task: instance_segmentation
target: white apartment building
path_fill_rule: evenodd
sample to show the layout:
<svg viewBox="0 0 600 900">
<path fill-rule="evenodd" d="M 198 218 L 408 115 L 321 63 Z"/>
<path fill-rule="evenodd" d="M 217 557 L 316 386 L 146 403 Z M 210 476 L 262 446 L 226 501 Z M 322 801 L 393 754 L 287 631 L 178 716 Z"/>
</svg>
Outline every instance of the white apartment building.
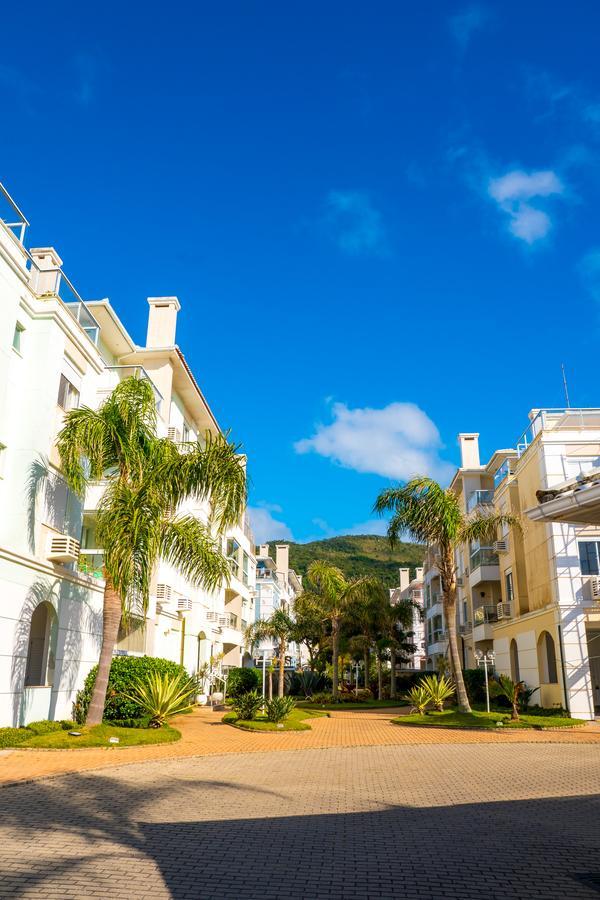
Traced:
<svg viewBox="0 0 600 900">
<path fill-rule="evenodd" d="M 279 607 L 293 615 L 295 599 L 302 590 L 302 579 L 289 565 L 289 546 L 285 544 L 276 544 L 275 557 L 272 557 L 269 544 L 259 546 L 256 562 L 256 587 L 255 620 L 268 619 Z M 262 667 L 264 655 L 268 661 L 277 655 L 276 641 L 265 638 L 255 650 L 255 664 Z M 286 668 L 291 669 L 300 668 L 303 664 L 302 647 L 292 642 L 287 648 L 286 661 Z"/>
<path fill-rule="evenodd" d="M 412 630 L 413 634 L 411 641 L 416 647 L 415 653 L 410 655 L 409 659 L 400 663 L 400 668 L 421 670 L 425 668 L 427 659 L 425 631 L 425 624 L 422 613 L 423 609 L 423 568 L 416 568 L 415 578 L 411 579 L 409 568 L 399 568 L 399 586 L 390 590 L 390 602 L 393 606 L 402 600 L 409 600 L 416 604 L 413 614 Z"/>
<path fill-rule="evenodd" d="M 0 725 L 22 724 L 36 719 L 70 717 L 72 702 L 87 673 L 98 660 L 101 639 L 103 589 L 101 548 L 95 546 L 94 518 L 103 485 L 91 486 L 83 505 L 67 488 L 61 476 L 55 442 L 66 411 L 80 404 L 97 406 L 124 377 L 148 378 L 156 391 L 159 433 L 180 441 L 193 440 L 219 427 L 174 338 L 179 303 L 176 297 L 150 298 L 146 344 L 140 347 L 131 339 L 108 300 L 84 303 L 62 269 L 62 262 L 53 248 L 25 249 L 26 218 L 0 185 L 0 340 L 0 584 L 4 600 L 0 612 Z M 242 639 L 243 622 L 254 619 L 255 556 L 252 534 L 245 519 L 224 538 L 224 549 L 233 561 L 231 582 L 212 594 L 190 588 L 176 571 L 161 563 L 153 579 L 150 606 L 145 620 L 120 637 L 117 652 L 156 655 L 183 662 L 191 673 L 213 656 L 224 665 L 240 665 L 249 658 Z M 208 508 L 190 503 L 188 511 L 206 521 Z"/>
</svg>

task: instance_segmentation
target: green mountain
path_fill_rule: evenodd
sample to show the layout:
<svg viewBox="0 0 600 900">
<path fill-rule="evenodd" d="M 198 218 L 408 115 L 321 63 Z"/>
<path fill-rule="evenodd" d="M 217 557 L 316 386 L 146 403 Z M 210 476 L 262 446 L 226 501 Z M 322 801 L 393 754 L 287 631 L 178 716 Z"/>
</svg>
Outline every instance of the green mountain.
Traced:
<svg viewBox="0 0 600 900">
<path fill-rule="evenodd" d="M 420 544 L 398 542 L 392 551 L 387 537 L 372 535 L 347 535 L 300 544 L 286 541 L 290 548 L 290 567 L 300 574 L 305 575 L 308 567 L 313 560 L 320 559 L 325 560 L 339 567 L 347 577 L 368 575 L 380 577 L 390 588 L 398 585 L 398 568 L 409 567 L 413 576 L 416 567 L 422 565 L 425 551 Z M 270 541 L 274 553 L 274 543 L 284 543 L 284 541 Z"/>
</svg>

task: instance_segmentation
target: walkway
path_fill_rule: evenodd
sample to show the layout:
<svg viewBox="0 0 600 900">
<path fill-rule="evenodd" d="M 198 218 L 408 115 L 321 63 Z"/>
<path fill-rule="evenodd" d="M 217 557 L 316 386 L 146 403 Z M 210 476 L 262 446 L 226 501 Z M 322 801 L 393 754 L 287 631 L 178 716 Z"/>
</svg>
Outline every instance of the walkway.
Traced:
<svg viewBox="0 0 600 900">
<path fill-rule="evenodd" d="M 182 733 L 182 740 L 171 744 L 127 748 L 113 747 L 64 751 L 14 749 L 0 752 L 0 784 L 72 772 L 80 772 L 146 761 L 229 754 L 322 749 L 343 747 L 398 746 L 414 746 L 446 744 L 484 744 L 525 743 L 596 744 L 600 751 L 600 728 L 596 725 L 580 729 L 546 733 L 530 731 L 493 733 L 404 727 L 392 725 L 389 719 L 400 712 L 391 710 L 335 711 L 329 717 L 310 719 L 312 731 L 277 733 L 247 733 L 221 723 L 221 714 L 204 709 L 182 717 L 175 723 Z"/>
<path fill-rule="evenodd" d="M 342 713 L 329 723 L 340 740 L 367 740 L 366 731 L 390 740 L 375 746 L 332 747 L 318 751 L 291 749 L 303 736 L 284 736 L 286 752 L 273 752 L 263 743 L 263 752 L 240 752 L 248 737 L 197 721 L 199 739 L 227 745 L 228 753 L 184 759 L 171 758 L 7 786 L 0 790 L 0 897 L 28 900 L 75 898 L 179 900 L 319 900 L 435 900 L 535 900 L 597 900 L 600 887 L 600 758 L 599 747 L 586 743 L 516 742 L 512 740 L 425 744 L 423 735 L 390 730 L 376 717 L 355 725 Z M 315 747 L 321 727 L 307 741 Z"/>
</svg>

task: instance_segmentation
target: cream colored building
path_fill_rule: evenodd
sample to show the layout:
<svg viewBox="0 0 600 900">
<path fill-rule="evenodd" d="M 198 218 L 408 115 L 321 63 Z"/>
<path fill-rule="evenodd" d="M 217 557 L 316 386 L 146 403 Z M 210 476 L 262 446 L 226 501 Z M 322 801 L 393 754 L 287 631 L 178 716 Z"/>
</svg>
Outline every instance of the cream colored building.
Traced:
<svg viewBox="0 0 600 900">
<path fill-rule="evenodd" d="M 479 461 L 478 435 L 461 435 L 461 466 L 451 484 L 460 496 L 463 509 L 471 514 L 479 506 L 517 515 L 523 529 L 505 528 L 491 545 L 465 547 L 457 554 L 458 594 L 457 623 L 465 668 L 474 666 L 474 650 L 494 649 L 497 670 L 540 690 L 531 701 L 547 707 L 564 706 L 576 717 L 591 718 L 600 707 L 600 599 L 600 563 L 600 518 L 578 517 L 572 511 L 579 506 L 572 484 L 585 473 L 600 465 L 600 410 L 532 410 L 528 427 L 512 449 L 498 450 L 484 466 Z M 571 492 L 571 514 L 560 515 L 549 507 L 564 504 Z M 556 499 L 552 493 L 558 486 L 565 492 Z M 551 502 L 538 504 L 537 493 Z"/>
<path fill-rule="evenodd" d="M 36 719 L 70 717 L 73 698 L 99 655 L 102 625 L 101 548 L 95 546 L 94 518 L 103 485 L 91 486 L 83 505 L 67 488 L 61 476 L 55 440 L 67 411 L 80 404 L 96 407 L 121 379 L 132 376 L 149 379 L 155 389 L 160 433 L 185 442 L 219 427 L 174 337 L 179 303 L 175 297 L 150 298 L 146 344 L 140 347 L 130 337 L 108 300 L 84 303 L 63 269 L 61 259 L 52 247 L 27 250 L 25 242 L 27 219 L 0 185 L 0 588 L 3 600 L 0 612 L 0 726 L 18 724 Z M 144 624 L 119 640 L 118 653 L 152 653 L 183 662 L 191 672 L 214 655 L 225 665 L 239 665 L 249 659 L 242 636 L 244 622 L 254 619 L 255 555 L 251 531 L 245 517 L 224 539 L 224 548 L 232 560 L 232 582 L 212 594 L 192 589 L 177 572 L 160 563 L 153 579 L 150 607 Z M 206 521 L 207 506 L 190 503 L 188 510 Z"/>
<path fill-rule="evenodd" d="M 269 544 L 262 544 L 257 550 L 255 620 L 267 619 L 278 609 L 283 609 L 293 617 L 295 599 L 302 592 L 302 579 L 289 565 L 289 545 L 278 543 L 275 547 L 275 556 L 271 556 L 271 550 Z M 263 663 L 263 655 L 268 661 L 277 655 L 276 640 L 265 638 L 254 650 L 255 664 L 260 667 Z M 303 666 L 303 647 L 291 642 L 287 647 L 286 668 L 292 670 Z"/>
<path fill-rule="evenodd" d="M 425 633 L 425 624 L 423 616 L 423 568 L 417 568 L 413 579 L 410 578 L 410 568 L 399 568 L 399 586 L 390 590 L 390 602 L 393 606 L 403 600 L 409 600 L 415 604 L 413 618 L 411 643 L 415 644 L 416 650 L 408 659 L 399 664 L 401 668 L 415 669 L 419 670 L 425 668 L 427 659 Z"/>
</svg>

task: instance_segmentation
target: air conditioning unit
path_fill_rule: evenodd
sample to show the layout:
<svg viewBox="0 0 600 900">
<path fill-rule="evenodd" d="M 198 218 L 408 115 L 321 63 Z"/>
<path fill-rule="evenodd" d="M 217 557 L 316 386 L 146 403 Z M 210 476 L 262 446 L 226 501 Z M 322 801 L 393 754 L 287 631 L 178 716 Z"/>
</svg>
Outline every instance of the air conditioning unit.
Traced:
<svg viewBox="0 0 600 900">
<path fill-rule="evenodd" d="M 171 599 L 171 587 L 163 583 L 158 583 L 156 589 L 156 596 L 157 600 L 168 603 Z"/>
<path fill-rule="evenodd" d="M 501 540 L 493 543 L 493 548 L 494 552 L 499 554 L 508 552 L 508 540 Z"/>
<path fill-rule="evenodd" d="M 167 433 L 168 439 L 176 443 L 181 442 L 182 437 L 180 429 L 173 427 L 169 427 Z"/>
<path fill-rule="evenodd" d="M 208 622 L 217 622 L 218 618 L 218 616 L 216 612 L 212 611 L 207 611 L 206 614 L 206 618 Z"/>
<path fill-rule="evenodd" d="M 497 620 L 510 619 L 511 617 L 511 607 L 510 603 L 500 602 L 497 605 Z"/>
<path fill-rule="evenodd" d="M 192 601 L 188 598 L 184 598 L 180 597 L 177 601 L 177 607 L 178 611 L 192 611 Z"/>
<path fill-rule="evenodd" d="M 218 625 L 221 627 L 225 626 L 229 626 L 230 623 L 229 616 L 225 615 L 219 615 L 218 618 Z"/>
<path fill-rule="evenodd" d="M 463 585 L 463 576 L 457 576 L 456 579 L 456 584 L 458 587 L 462 587 Z"/>
<path fill-rule="evenodd" d="M 592 577 L 590 580 L 590 587 L 592 599 L 600 600 L 600 577 Z"/>
<path fill-rule="evenodd" d="M 67 535 L 61 534 L 59 535 L 51 535 L 48 542 L 47 559 L 54 562 L 70 563 L 78 560 L 80 552 L 80 544 L 77 540 Z"/>
</svg>

